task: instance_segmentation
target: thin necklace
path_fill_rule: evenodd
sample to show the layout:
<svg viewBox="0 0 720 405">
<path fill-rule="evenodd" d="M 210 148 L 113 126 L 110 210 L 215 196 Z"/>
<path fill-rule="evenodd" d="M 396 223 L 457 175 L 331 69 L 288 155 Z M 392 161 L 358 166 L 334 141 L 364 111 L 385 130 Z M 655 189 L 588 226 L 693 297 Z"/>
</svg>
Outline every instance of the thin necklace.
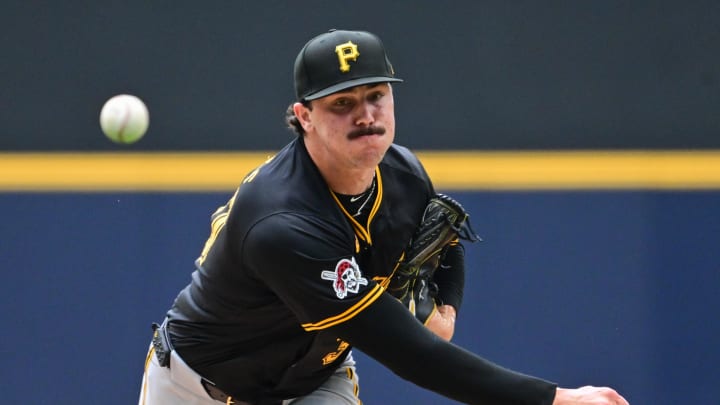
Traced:
<svg viewBox="0 0 720 405">
<path fill-rule="evenodd" d="M 371 199 L 374 193 L 375 190 L 376 180 L 374 176 L 373 179 L 370 190 L 369 190 L 367 198 L 365 200 L 360 206 L 357 210 L 355 214 L 351 216 L 355 217 L 359 216 L 364 208 L 368 203 Z"/>
</svg>

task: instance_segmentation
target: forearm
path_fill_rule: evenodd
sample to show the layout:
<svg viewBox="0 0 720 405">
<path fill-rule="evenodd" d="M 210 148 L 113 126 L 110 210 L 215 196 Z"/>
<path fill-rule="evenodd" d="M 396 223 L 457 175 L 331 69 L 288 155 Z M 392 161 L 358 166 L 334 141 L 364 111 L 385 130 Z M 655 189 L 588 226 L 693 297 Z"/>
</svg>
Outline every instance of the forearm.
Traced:
<svg viewBox="0 0 720 405">
<path fill-rule="evenodd" d="M 455 400 L 470 404 L 505 405 L 552 405 L 556 386 L 552 383 L 503 368 L 470 352 L 437 337 L 417 321 L 399 302 L 384 293 L 375 303 L 349 321 L 335 327 L 339 336 L 389 368 L 398 375 L 418 385 Z"/>
<path fill-rule="evenodd" d="M 440 266 L 436 271 L 433 279 L 438 286 L 437 309 L 425 322 L 426 327 L 436 334 L 449 342 L 454 334 L 456 316 L 463 298 L 465 280 L 464 249 L 461 244 L 449 246 L 444 256 Z"/>
<path fill-rule="evenodd" d="M 465 279 L 465 275 L 464 248 L 462 244 L 458 244 L 449 246 L 438 269 L 436 271 L 433 278 L 438 287 L 438 298 L 441 304 L 452 305 L 456 311 L 459 312 L 464 293 Z"/>
</svg>

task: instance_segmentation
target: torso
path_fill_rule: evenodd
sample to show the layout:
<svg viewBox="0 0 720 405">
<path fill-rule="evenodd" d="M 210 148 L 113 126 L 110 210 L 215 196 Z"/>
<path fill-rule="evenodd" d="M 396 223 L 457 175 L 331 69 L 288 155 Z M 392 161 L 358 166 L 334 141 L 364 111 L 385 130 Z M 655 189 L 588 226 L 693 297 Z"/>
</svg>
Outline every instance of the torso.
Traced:
<svg viewBox="0 0 720 405">
<path fill-rule="evenodd" d="M 426 204 L 434 191 L 418 160 L 405 148 L 392 146 L 376 171 L 375 198 L 369 201 L 361 215 L 354 217 L 330 190 L 309 157 L 300 137 L 247 177 L 228 204 L 213 215 L 213 232 L 189 286 L 180 293 L 169 313 L 171 334 L 177 350 L 193 368 L 231 395 L 246 400 L 296 397 L 312 391 L 326 379 L 347 354 L 349 345 L 332 335 L 332 326 L 350 319 L 369 305 L 384 291 L 393 270 L 421 217 Z"/>
</svg>

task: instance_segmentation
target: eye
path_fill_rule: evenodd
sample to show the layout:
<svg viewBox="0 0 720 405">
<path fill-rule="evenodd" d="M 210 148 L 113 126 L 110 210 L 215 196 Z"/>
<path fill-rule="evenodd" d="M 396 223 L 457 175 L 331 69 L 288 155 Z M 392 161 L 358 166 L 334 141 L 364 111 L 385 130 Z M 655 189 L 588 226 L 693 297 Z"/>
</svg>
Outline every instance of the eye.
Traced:
<svg viewBox="0 0 720 405">
<path fill-rule="evenodd" d="M 368 101 L 375 102 L 379 101 L 385 94 L 381 91 L 375 91 L 377 92 L 372 92 L 368 97 Z"/>
<path fill-rule="evenodd" d="M 345 113 L 351 110 L 355 106 L 355 102 L 352 98 L 346 97 L 340 97 L 331 101 L 330 108 L 331 110 L 337 113 Z"/>
<path fill-rule="evenodd" d="M 346 98 L 339 98 L 335 100 L 333 104 L 335 106 L 341 107 L 350 105 L 350 100 Z"/>
</svg>

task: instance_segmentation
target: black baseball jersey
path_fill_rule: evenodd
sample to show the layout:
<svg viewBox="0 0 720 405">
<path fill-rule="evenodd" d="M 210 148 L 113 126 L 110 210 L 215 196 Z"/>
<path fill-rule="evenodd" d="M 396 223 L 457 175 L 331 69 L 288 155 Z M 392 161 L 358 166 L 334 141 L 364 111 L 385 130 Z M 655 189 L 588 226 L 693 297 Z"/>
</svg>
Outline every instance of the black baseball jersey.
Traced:
<svg viewBox="0 0 720 405">
<path fill-rule="evenodd" d="M 382 296 L 392 274 L 422 216 L 425 206 L 434 192 L 431 182 L 417 158 L 404 147 L 392 145 L 377 168 L 373 191 L 375 197 L 358 220 L 341 204 L 338 196 L 331 191 L 309 156 L 302 137 L 298 137 L 273 157 L 248 175 L 229 202 L 213 214 L 211 232 L 190 283 L 178 296 L 169 313 L 169 330 L 176 349 L 190 366 L 233 397 L 249 401 L 298 397 L 311 392 L 325 381 L 347 354 L 351 345 L 327 329 L 353 319 Z"/>
<path fill-rule="evenodd" d="M 393 144 L 376 170 L 371 196 L 359 216 L 349 197 L 336 195 L 328 187 L 306 151 L 301 136 L 246 177 L 233 197 L 212 215 L 211 234 L 198 261 L 191 283 L 179 294 L 168 314 L 170 338 L 176 349 L 190 366 L 233 398 L 259 404 L 275 403 L 279 400 L 303 396 L 318 388 L 347 356 L 351 343 L 407 380 L 461 402 L 476 404 L 551 405 L 557 385 L 501 367 L 436 336 L 421 324 L 399 301 L 384 291 L 435 190 L 417 158 L 405 148 Z M 449 290 L 458 289 L 457 280 L 450 281 Z M 462 264 L 462 256 L 456 256 L 453 262 Z M 455 303 L 459 303 L 460 294 L 453 294 Z"/>
</svg>

